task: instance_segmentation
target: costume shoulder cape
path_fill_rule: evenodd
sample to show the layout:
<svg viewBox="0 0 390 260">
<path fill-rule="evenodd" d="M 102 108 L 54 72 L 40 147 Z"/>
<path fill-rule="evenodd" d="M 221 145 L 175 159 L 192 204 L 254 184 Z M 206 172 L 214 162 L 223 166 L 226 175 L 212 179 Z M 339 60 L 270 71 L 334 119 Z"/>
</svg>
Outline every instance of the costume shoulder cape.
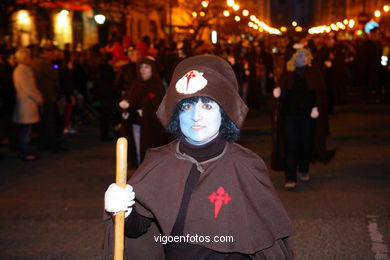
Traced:
<svg viewBox="0 0 390 260">
<path fill-rule="evenodd" d="M 233 243 L 193 242 L 197 244 L 219 252 L 238 252 L 252 255 L 262 250 L 274 247 L 275 242 L 292 235 L 292 226 L 279 198 L 269 178 L 265 164 L 261 158 L 249 150 L 235 143 L 227 143 L 223 153 L 218 157 L 199 164 L 198 166 L 202 171 L 198 184 L 193 191 L 186 216 L 183 235 L 202 236 L 233 236 Z M 194 163 L 178 152 L 178 141 L 176 140 L 165 146 L 148 150 L 144 162 L 131 178 L 128 183 L 133 186 L 136 196 L 135 210 L 143 216 L 156 219 L 157 228 L 152 225 L 152 229 L 155 234 L 151 235 L 149 231 L 138 239 L 148 236 L 150 237 L 151 248 L 155 248 L 157 242 L 152 238 L 154 236 L 170 234 L 177 217 L 187 177 Z M 222 204 L 216 215 L 217 200 L 222 200 Z M 127 243 L 131 243 L 133 239 L 126 239 Z"/>
<path fill-rule="evenodd" d="M 217 236 L 224 235 L 234 236 L 234 243 L 230 244 L 222 243 L 211 244 L 199 243 L 199 244 L 220 252 L 239 252 L 249 254 L 271 246 L 276 239 L 286 237 L 291 234 L 290 222 L 269 178 L 264 162 L 255 154 L 249 150 L 237 144 L 227 143 L 227 146 L 221 156 L 215 160 L 210 160 L 200 164 L 204 171 L 201 175 L 199 182 L 192 194 L 187 213 L 184 230 L 184 234 Z M 178 156 L 177 147 L 179 141 L 174 141 L 166 146 L 150 150 L 143 164 L 130 180 L 129 182 L 134 188 L 137 202 L 136 209 L 138 213 L 147 217 L 156 218 L 164 235 L 169 235 L 176 220 L 184 190 L 185 183 L 193 163 Z M 209 196 L 217 192 L 220 187 L 227 193 L 230 200 L 220 208 L 217 217 L 215 217 L 215 204 L 210 201 Z"/>
</svg>

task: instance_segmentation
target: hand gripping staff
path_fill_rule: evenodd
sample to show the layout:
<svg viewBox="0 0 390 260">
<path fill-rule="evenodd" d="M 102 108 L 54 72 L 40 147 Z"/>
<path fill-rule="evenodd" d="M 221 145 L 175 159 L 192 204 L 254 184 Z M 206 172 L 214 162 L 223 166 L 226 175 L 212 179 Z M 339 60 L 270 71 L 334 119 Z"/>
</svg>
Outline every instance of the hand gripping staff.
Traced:
<svg viewBox="0 0 390 260">
<path fill-rule="evenodd" d="M 118 139 L 116 146 L 116 184 L 122 188 L 126 188 L 127 176 L 127 147 L 128 143 L 126 138 L 122 137 Z M 124 250 L 124 234 L 125 212 L 121 211 L 115 215 L 114 240 L 114 260 L 123 260 Z"/>
</svg>

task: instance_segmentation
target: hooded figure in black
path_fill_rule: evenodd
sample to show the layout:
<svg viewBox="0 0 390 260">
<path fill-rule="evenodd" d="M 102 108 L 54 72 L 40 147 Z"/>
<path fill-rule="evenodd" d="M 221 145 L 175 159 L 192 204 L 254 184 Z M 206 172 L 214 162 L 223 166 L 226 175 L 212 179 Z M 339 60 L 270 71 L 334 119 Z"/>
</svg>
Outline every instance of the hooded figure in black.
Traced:
<svg viewBox="0 0 390 260">
<path fill-rule="evenodd" d="M 154 58 L 138 58 L 137 65 L 137 78 L 129 89 L 125 89 L 123 95 L 124 100 L 127 100 L 130 106 L 130 118 L 133 130 L 132 132 L 135 141 L 137 158 L 136 159 L 136 164 L 139 165 L 142 161 L 148 148 L 157 147 L 167 143 L 168 138 L 156 115 L 157 109 L 163 98 L 165 93 L 165 89 L 157 73 L 155 65 Z"/>
<path fill-rule="evenodd" d="M 297 44 L 293 46 L 296 50 L 288 62 L 286 71 L 282 74 L 278 82 L 280 87 L 274 88 L 274 97 L 278 99 L 278 108 L 275 112 L 276 115 L 274 125 L 273 147 L 271 168 L 275 170 L 285 170 L 285 182 L 284 188 L 289 189 L 294 189 L 297 184 L 297 171 L 299 171 L 299 179 L 302 181 L 309 181 L 310 177 L 309 172 L 309 165 L 312 160 L 318 160 L 322 162 L 329 162 L 335 152 L 326 150 L 326 138 L 329 134 L 329 124 L 327 112 L 327 101 L 325 85 L 320 73 L 314 66 L 311 66 L 312 56 L 310 51 L 301 44 Z"/>
<path fill-rule="evenodd" d="M 171 83 L 157 113 L 161 123 L 178 138 L 166 146 L 148 150 L 144 161 L 129 181 L 125 189 L 120 188 L 115 184 L 110 185 L 105 194 L 105 206 L 106 212 L 126 211 L 125 236 L 125 254 L 128 259 L 254 259 L 293 259 L 287 239 L 292 233 L 291 223 L 281 203 L 269 178 L 265 164 L 255 153 L 235 143 L 238 138 L 239 130 L 247 113 L 247 107 L 238 94 L 238 85 L 232 68 L 226 61 L 215 56 L 194 56 L 179 63 L 174 72 Z M 107 214 L 108 226 L 105 243 L 105 259 L 112 259 L 113 249 L 113 233 L 111 217 Z"/>
</svg>

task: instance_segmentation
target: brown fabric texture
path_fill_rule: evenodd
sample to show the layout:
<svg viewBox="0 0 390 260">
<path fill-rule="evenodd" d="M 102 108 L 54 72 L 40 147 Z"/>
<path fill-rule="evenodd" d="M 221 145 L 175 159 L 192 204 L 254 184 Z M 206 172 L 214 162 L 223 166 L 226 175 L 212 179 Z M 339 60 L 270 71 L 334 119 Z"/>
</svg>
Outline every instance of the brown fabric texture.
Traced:
<svg viewBox="0 0 390 260">
<path fill-rule="evenodd" d="M 164 128 L 161 125 L 156 115 L 156 112 L 161 101 L 165 93 L 164 87 L 161 81 L 157 78 L 152 78 L 146 81 L 136 80 L 133 84 L 131 90 L 126 95 L 132 109 L 142 109 L 143 113 L 142 117 L 139 117 L 137 112 L 133 117 L 133 124 L 141 124 L 141 138 L 140 143 L 141 161 L 143 160 L 145 153 L 148 148 L 157 147 L 168 143 L 169 137 L 166 133 Z"/>
<path fill-rule="evenodd" d="M 230 64 L 221 58 L 214 56 L 203 56 L 199 55 L 188 58 L 178 64 L 174 71 L 171 82 L 157 112 L 157 115 L 162 124 L 166 127 L 170 120 L 174 109 L 177 103 L 186 98 L 200 96 L 205 96 L 213 99 L 222 107 L 229 117 L 236 125 L 237 127 L 241 127 L 248 111 L 248 109 L 244 102 L 238 94 L 238 84 L 233 70 Z M 176 84 L 184 75 L 192 70 L 196 70 L 203 73 L 203 77 L 208 81 L 206 87 L 192 94 L 183 94 L 176 91 Z"/>
<path fill-rule="evenodd" d="M 250 255 L 254 259 L 291 259 L 290 251 L 285 239 L 292 234 L 292 226 L 269 178 L 264 162 L 255 154 L 249 150 L 235 143 L 227 143 L 224 152 L 216 158 L 197 164 L 202 171 L 198 184 L 193 191 L 188 207 L 183 234 L 203 236 L 233 236 L 234 243 L 194 243 L 219 252 L 237 252 Z M 145 257 L 160 255 L 163 248 L 159 242 L 155 242 L 153 236 L 170 235 L 179 210 L 183 195 L 185 183 L 193 163 L 184 155 L 178 152 L 178 139 L 163 147 L 148 150 L 144 162 L 128 182 L 133 186 L 136 196 L 135 211 L 144 216 L 156 219 L 158 229 L 149 229 L 147 233 L 141 236 L 143 240 L 143 248 L 147 242 L 151 249 L 144 251 Z M 214 217 L 214 204 L 209 201 L 209 196 L 215 191 L 222 186 L 231 199 L 228 204 L 223 204 L 217 218 Z M 133 243 L 139 239 L 126 239 L 126 249 L 128 260 L 138 248 Z M 106 239 L 106 259 L 110 259 L 111 241 L 109 235 Z M 112 231 L 107 231 L 108 236 Z"/>
</svg>

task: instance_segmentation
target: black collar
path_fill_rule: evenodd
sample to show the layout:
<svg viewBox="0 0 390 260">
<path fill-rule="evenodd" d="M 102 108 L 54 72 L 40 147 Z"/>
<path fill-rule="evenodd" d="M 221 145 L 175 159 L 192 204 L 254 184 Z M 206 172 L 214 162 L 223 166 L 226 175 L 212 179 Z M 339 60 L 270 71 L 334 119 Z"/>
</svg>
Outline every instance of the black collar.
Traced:
<svg viewBox="0 0 390 260">
<path fill-rule="evenodd" d="M 223 139 L 219 134 L 216 138 L 209 142 L 205 144 L 201 145 L 194 145 L 188 142 L 185 137 L 180 137 L 179 151 L 184 154 L 188 155 L 192 157 L 199 162 L 202 162 L 210 159 L 215 157 L 219 155 L 224 151 L 225 145 L 227 141 Z"/>
</svg>

